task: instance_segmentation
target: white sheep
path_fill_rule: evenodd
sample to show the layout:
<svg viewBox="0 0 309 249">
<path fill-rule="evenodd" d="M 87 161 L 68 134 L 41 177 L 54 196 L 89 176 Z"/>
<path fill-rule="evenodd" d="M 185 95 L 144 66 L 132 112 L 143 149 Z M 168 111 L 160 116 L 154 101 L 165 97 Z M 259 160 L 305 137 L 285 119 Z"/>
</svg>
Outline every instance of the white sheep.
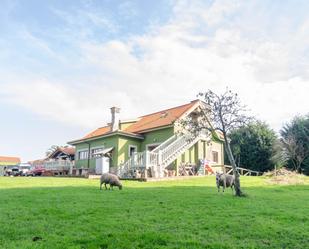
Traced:
<svg viewBox="0 0 309 249">
<path fill-rule="evenodd" d="M 220 191 L 220 186 L 224 187 L 223 188 L 223 193 L 226 187 L 231 187 L 232 191 L 235 186 L 235 180 L 233 175 L 229 175 L 222 173 L 218 173 L 217 171 L 216 176 L 216 183 L 218 190 L 219 193 Z"/>
<path fill-rule="evenodd" d="M 103 173 L 100 179 L 100 190 L 102 190 L 102 185 L 104 182 L 105 188 L 107 191 L 107 186 L 105 185 L 109 184 L 109 189 L 112 189 L 113 191 L 113 186 L 118 186 L 119 190 L 123 189 L 122 188 L 122 185 L 118 176 L 110 173 Z"/>
</svg>

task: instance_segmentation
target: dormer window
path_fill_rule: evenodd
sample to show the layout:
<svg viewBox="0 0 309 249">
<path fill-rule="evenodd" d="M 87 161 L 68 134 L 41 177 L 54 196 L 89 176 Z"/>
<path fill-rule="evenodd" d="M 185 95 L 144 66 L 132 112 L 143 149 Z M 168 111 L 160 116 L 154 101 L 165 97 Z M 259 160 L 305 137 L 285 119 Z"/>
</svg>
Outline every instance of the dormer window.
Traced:
<svg viewBox="0 0 309 249">
<path fill-rule="evenodd" d="M 168 116 L 168 112 L 162 112 L 160 117 L 162 118 L 166 118 Z"/>
<path fill-rule="evenodd" d="M 197 122 L 198 120 L 199 115 L 198 112 L 192 112 L 190 115 L 192 119 L 193 122 Z"/>
</svg>

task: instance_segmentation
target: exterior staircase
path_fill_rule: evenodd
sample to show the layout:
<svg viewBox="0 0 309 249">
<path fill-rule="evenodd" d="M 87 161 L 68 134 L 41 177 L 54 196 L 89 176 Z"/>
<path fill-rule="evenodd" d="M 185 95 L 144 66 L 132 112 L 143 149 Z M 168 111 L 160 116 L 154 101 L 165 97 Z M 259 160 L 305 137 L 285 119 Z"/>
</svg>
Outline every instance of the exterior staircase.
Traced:
<svg viewBox="0 0 309 249">
<path fill-rule="evenodd" d="M 191 147 L 200 140 L 205 140 L 209 139 L 209 135 L 202 133 L 193 138 L 191 135 L 175 135 L 171 137 L 162 143 L 152 151 L 146 151 L 134 153 L 124 164 L 119 167 L 118 171 L 118 175 L 123 178 L 136 178 L 147 177 L 147 170 L 151 168 L 152 177 L 163 177 L 164 169 L 180 156 L 183 153 Z M 144 174 L 139 176 L 138 174 Z"/>
</svg>

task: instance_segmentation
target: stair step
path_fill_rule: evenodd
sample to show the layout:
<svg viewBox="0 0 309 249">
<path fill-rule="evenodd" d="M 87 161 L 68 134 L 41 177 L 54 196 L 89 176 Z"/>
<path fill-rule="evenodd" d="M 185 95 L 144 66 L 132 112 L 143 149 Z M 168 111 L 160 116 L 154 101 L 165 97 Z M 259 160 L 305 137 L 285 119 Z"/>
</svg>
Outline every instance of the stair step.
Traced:
<svg viewBox="0 0 309 249">
<path fill-rule="evenodd" d="M 159 149 L 162 151 L 172 144 L 177 142 L 177 149 L 166 158 L 160 166 L 159 163 L 156 167 L 160 170 L 162 166 L 164 168 L 167 166 L 172 162 L 180 155 L 183 153 L 200 139 L 201 138 L 196 138 L 190 142 L 186 142 L 188 141 L 183 138 L 185 137 L 180 137 L 175 139 L 170 143 L 169 143 L 165 146 Z M 128 161 L 133 159 L 131 157 L 125 164 L 123 169 L 126 171 L 130 170 L 131 166 L 131 163 Z M 179 143 L 179 139 L 182 139 L 183 143 Z"/>
</svg>

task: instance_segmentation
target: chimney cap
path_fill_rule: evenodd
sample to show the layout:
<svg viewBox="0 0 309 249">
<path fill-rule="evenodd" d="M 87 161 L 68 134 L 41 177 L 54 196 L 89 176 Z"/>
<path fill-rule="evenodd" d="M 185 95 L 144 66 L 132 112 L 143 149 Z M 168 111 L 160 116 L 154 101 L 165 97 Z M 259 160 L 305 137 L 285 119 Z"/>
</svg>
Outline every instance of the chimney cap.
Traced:
<svg viewBox="0 0 309 249">
<path fill-rule="evenodd" d="M 113 112 L 119 113 L 120 112 L 120 108 L 115 106 L 114 106 L 110 108 L 112 113 Z"/>
</svg>

